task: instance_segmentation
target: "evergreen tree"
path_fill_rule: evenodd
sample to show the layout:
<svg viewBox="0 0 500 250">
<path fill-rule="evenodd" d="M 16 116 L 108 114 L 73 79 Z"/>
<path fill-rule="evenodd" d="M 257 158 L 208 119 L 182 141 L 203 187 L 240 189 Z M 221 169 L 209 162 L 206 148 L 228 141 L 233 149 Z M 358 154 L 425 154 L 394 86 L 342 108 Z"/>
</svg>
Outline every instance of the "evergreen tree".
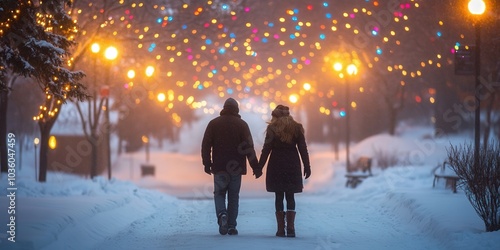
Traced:
<svg viewBox="0 0 500 250">
<path fill-rule="evenodd" d="M 11 87 L 19 75 L 35 79 L 41 91 L 46 94 L 46 102 L 40 106 L 40 114 L 34 119 L 38 122 L 41 131 L 40 164 L 40 181 L 46 181 L 48 137 L 51 129 L 61 109 L 63 103 L 69 98 L 74 98 L 78 100 L 86 99 L 85 87 L 79 81 L 84 77 L 84 73 L 69 70 L 65 67 L 71 63 L 69 49 L 73 44 L 72 38 L 77 31 L 76 25 L 65 12 L 64 7 L 70 4 L 70 0 L 49 0 L 41 2 L 10 0 L 0 1 L 0 93 L 0 122 L 0 141 L 5 141 L 6 132 L 6 119 L 7 101 Z M 1 155 L 1 169 L 3 173 L 8 170 L 5 143 L 0 143 Z"/>
</svg>

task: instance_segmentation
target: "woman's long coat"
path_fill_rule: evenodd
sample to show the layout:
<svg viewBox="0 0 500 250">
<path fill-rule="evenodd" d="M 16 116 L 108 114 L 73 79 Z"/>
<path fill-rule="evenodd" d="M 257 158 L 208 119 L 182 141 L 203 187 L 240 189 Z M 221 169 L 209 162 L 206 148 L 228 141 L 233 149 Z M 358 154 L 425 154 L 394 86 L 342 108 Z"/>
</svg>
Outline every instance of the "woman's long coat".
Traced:
<svg viewBox="0 0 500 250">
<path fill-rule="evenodd" d="M 309 157 L 302 126 L 301 124 L 297 123 L 296 126 L 297 131 L 291 143 L 287 143 L 280 140 L 269 126 L 266 133 L 265 143 L 264 143 L 259 162 L 259 166 L 263 167 L 269 156 L 269 161 L 267 166 L 266 179 L 266 190 L 269 192 L 293 192 L 295 193 L 302 192 L 303 188 L 301 164 L 301 158 L 305 168 L 310 168 Z"/>
</svg>

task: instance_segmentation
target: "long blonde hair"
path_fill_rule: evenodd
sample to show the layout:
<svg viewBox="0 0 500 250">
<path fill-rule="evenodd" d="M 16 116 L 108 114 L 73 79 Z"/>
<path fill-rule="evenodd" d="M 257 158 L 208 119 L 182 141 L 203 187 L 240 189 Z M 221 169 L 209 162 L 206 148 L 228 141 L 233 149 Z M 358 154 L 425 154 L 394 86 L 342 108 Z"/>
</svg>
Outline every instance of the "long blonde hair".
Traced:
<svg viewBox="0 0 500 250">
<path fill-rule="evenodd" d="M 270 122 L 268 122 L 267 133 L 270 129 L 276 137 L 282 141 L 287 143 L 291 143 L 295 137 L 299 135 L 299 133 L 304 133 L 304 130 L 301 124 L 295 121 L 292 116 L 288 115 L 287 116 L 277 117 L 273 116 Z"/>
</svg>

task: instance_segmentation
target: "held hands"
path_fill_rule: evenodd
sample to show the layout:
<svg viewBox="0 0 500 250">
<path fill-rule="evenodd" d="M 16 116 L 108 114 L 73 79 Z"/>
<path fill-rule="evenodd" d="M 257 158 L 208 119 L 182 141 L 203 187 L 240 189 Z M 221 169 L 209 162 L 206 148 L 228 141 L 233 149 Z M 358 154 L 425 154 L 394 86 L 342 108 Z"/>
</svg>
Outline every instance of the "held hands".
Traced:
<svg viewBox="0 0 500 250">
<path fill-rule="evenodd" d="M 258 179 L 263 174 L 262 169 L 254 169 L 253 171 L 253 175 L 254 174 L 256 179 Z"/>
<path fill-rule="evenodd" d="M 206 174 L 211 175 L 211 167 L 209 166 L 205 166 L 204 169 L 205 173 L 208 173 Z"/>
<path fill-rule="evenodd" d="M 308 167 L 304 169 L 304 173 L 305 179 L 308 179 L 309 178 L 311 174 L 311 170 L 310 167 Z"/>
</svg>

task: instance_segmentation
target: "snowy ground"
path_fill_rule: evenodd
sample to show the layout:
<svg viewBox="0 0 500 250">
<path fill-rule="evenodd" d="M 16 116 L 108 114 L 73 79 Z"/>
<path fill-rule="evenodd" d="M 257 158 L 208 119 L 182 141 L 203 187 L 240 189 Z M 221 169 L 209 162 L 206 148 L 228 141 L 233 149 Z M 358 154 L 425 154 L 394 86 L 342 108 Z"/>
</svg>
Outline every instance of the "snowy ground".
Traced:
<svg viewBox="0 0 500 250">
<path fill-rule="evenodd" d="M 486 233 L 482 222 L 461 190 L 454 194 L 440 181 L 434 189 L 432 170 L 446 158 L 446 146 L 465 142 L 463 138 L 422 139 L 431 130 L 410 128 L 397 138 L 379 134 L 352 146 L 351 152 L 353 157 L 364 155 L 373 156 L 376 150 L 400 154 L 401 165 L 383 171 L 374 167 L 375 176 L 368 179 L 355 189 L 345 188 L 344 154 L 341 150 L 338 161 L 328 145 L 310 145 L 312 176 L 305 183 L 305 192 L 297 195 L 296 238 L 275 238 L 274 200 L 272 195 L 265 192 L 264 176 L 257 180 L 250 175 L 244 176 L 241 196 L 238 223 L 239 236 L 219 236 L 212 198 L 212 179 L 202 171 L 199 147 L 192 152 L 152 150 L 150 163 L 156 166 L 156 177 L 140 177 L 140 166 L 143 162 L 144 152 L 116 157 L 113 171 L 115 178 L 110 181 L 104 178 L 90 180 L 50 172 L 48 183 L 42 184 L 34 181 L 34 170 L 27 167 L 17 171 L 15 205 L 15 239 L 9 232 L 9 204 L 7 176 L 3 175 L 0 181 L 0 225 L 4 225 L 0 233 L 0 249 L 497 249 L 500 244 L 500 232 Z M 9 237 L 17 242 L 8 241 Z"/>
</svg>

